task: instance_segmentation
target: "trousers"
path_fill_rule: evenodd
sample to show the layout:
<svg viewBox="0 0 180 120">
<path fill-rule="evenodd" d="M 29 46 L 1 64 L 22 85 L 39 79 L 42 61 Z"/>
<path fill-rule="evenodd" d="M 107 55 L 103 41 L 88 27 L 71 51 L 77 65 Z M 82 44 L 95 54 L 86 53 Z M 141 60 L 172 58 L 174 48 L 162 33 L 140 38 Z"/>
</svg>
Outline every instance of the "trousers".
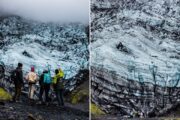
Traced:
<svg viewBox="0 0 180 120">
<path fill-rule="evenodd" d="M 29 98 L 32 99 L 34 98 L 35 86 L 35 84 L 33 84 L 29 83 Z"/>
<path fill-rule="evenodd" d="M 60 106 L 64 106 L 63 93 L 63 89 L 58 89 L 60 90 L 56 90 L 56 95 L 58 102 L 58 103 Z"/>
<path fill-rule="evenodd" d="M 14 102 L 15 101 L 20 99 L 21 91 L 22 85 L 21 84 L 17 84 L 17 86 L 15 83 L 15 95 L 13 97 Z"/>
</svg>

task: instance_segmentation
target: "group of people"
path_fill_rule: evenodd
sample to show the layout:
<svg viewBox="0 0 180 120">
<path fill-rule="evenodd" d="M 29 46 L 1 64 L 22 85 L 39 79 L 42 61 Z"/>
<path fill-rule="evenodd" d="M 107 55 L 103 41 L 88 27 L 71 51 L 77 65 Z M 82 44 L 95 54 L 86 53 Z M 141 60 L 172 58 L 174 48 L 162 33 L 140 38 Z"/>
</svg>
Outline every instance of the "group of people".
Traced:
<svg viewBox="0 0 180 120">
<path fill-rule="evenodd" d="M 51 77 L 50 70 L 44 70 L 42 74 L 39 76 L 36 74 L 35 69 L 34 67 L 31 67 L 31 69 L 29 73 L 25 76 L 25 80 L 27 80 L 29 86 L 29 90 L 28 95 L 30 101 L 32 101 L 34 97 L 35 87 L 36 83 L 39 82 L 40 88 L 39 95 L 39 99 L 42 104 L 43 100 L 43 93 L 45 93 L 45 102 L 48 103 L 50 102 L 49 93 L 51 87 L 51 85 L 56 94 L 56 97 L 58 101 L 59 106 L 64 106 L 63 93 L 64 85 L 63 81 L 64 73 L 61 68 L 55 70 L 55 74 L 53 78 Z M 11 78 L 14 82 L 15 88 L 15 93 L 13 97 L 13 101 L 15 101 L 15 102 L 20 100 L 21 91 L 23 86 L 24 86 L 24 82 L 23 71 L 22 72 L 23 65 L 22 63 L 18 63 L 18 65 L 16 69 L 12 71 Z"/>
</svg>

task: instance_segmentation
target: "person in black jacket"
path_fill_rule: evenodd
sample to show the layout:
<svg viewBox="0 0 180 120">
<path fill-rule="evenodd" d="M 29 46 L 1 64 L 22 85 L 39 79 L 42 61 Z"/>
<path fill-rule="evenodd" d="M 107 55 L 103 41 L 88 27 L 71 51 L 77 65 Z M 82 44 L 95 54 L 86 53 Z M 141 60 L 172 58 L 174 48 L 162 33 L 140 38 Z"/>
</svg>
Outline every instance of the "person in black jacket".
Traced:
<svg viewBox="0 0 180 120">
<path fill-rule="evenodd" d="M 39 99 L 41 103 L 42 101 L 42 96 L 44 92 L 44 83 L 43 83 L 45 71 L 44 70 L 40 77 L 39 82 L 40 88 Z"/>
<path fill-rule="evenodd" d="M 15 87 L 15 94 L 13 98 L 13 102 L 14 100 L 15 102 L 20 100 L 21 90 L 24 85 L 23 77 L 23 73 L 22 70 L 23 64 L 22 63 L 18 63 L 18 67 L 14 70 L 13 74 L 13 78 Z"/>
</svg>

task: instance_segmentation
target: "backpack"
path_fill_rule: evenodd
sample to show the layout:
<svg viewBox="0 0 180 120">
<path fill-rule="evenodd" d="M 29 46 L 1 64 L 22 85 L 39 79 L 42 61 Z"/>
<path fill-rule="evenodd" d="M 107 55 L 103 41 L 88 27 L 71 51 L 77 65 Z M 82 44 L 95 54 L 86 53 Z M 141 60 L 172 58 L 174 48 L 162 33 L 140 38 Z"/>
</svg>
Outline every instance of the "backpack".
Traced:
<svg viewBox="0 0 180 120">
<path fill-rule="evenodd" d="M 26 75 L 26 79 L 27 79 L 29 83 L 36 83 L 37 78 L 37 74 L 33 72 L 29 72 L 27 76 Z"/>
<path fill-rule="evenodd" d="M 40 77 L 39 81 L 39 85 L 42 86 L 44 82 L 43 83 L 44 79 L 44 72 Z"/>
<path fill-rule="evenodd" d="M 4 77 L 5 69 L 4 65 L 1 65 L 0 63 L 0 79 Z"/>
<path fill-rule="evenodd" d="M 51 82 L 51 77 L 49 73 L 45 73 L 44 75 L 44 79 L 43 82 L 47 84 L 50 84 Z"/>
<path fill-rule="evenodd" d="M 16 70 L 13 70 L 11 73 L 10 77 L 12 81 L 15 81 L 17 77 L 17 73 Z"/>
<path fill-rule="evenodd" d="M 64 87 L 63 78 L 62 78 L 58 75 L 56 75 L 53 80 L 53 86 L 55 90 L 63 89 Z"/>
<path fill-rule="evenodd" d="M 63 89 L 64 87 L 63 78 L 58 78 L 57 81 L 57 89 Z"/>
</svg>

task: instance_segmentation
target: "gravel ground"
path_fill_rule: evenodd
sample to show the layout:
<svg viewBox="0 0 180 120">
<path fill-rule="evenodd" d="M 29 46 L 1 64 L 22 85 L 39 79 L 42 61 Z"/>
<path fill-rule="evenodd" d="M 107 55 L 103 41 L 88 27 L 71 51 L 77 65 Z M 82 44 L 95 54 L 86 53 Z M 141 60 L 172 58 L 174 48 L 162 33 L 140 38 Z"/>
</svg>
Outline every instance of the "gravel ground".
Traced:
<svg viewBox="0 0 180 120">
<path fill-rule="evenodd" d="M 180 113 L 179 115 L 174 117 L 171 115 L 168 116 L 168 115 L 164 117 L 150 118 L 127 118 L 119 117 L 112 115 L 108 115 L 96 117 L 92 117 L 92 120 L 180 120 Z"/>
<path fill-rule="evenodd" d="M 88 114 L 89 115 L 88 111 L 82 111 L 81 109 L 77 109 L 77 107 L 71 105 L 65 104 L 65 107 L 60 107 L 50 104 L 52 105 L 45 105 L 35 104 L 35 103 L 30 105 L 29 103 L 23 102 L 19 103 L 9 102 L 10 103 L 5 103 L 5 105 L 0 105 L 0 120 L 88 120 L 89 118 Z"/>
</svg>

